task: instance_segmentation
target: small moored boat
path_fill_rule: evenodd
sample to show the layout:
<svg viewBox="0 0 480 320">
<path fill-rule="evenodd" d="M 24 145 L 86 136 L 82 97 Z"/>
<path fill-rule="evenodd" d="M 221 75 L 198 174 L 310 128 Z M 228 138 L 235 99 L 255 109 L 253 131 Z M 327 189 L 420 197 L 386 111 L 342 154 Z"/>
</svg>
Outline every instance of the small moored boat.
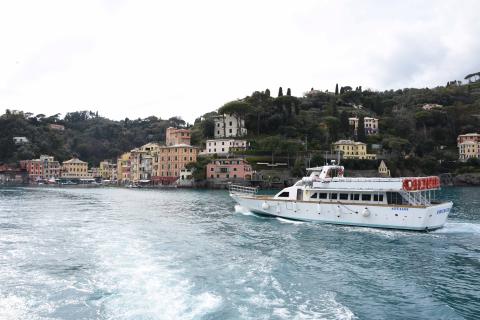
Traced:
<svg viewBox="0 0 480 320">
<path fill-rule="evenodd" d="M 438 177 L 368 178 L 354 178 L 344 177 L 344 167 L 334 164 L 307 169 L 309 174 L 290 187 L 285 188 L 274 196 L 258 195 L 256 188 L 233 185 L 229 187 L 230 196 L 243 207 L 255 213 L 296 220 L 358 226 L 414 230 L 432 230 L 440 228 L 445 224 L 453 203 L 436 201 L 436 191 L 440 189 L 440 181 Z"/>
</svg>

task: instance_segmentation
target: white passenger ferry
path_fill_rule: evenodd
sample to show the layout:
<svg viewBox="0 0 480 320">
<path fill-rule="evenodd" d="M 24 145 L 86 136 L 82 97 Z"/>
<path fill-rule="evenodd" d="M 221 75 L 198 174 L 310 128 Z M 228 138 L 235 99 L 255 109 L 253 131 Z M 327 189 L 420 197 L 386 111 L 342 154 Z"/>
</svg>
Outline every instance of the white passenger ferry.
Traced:
<svg viewBox="0 0 480 320">
<path fill-rule="evenodd" d="M 309 175 L 300 180 L 292 186 L 284 189 L 274 196 L 257 195 L 257 188 L 244 187 L 235 185 L 230 186 L 230 196 L 243 207 L 255 213 L 297 220 L 346 225 L 413 230 L 434 230 L 443 226 L 452 207 L 452 202 L 442 202 L 435 200 L 435 192 L 440 189 L 440 181 L 438 177 L 368 178 L 352 178 L 344 177 L 344 166 L 332 164 L 308 169 Z"/>
</svg>

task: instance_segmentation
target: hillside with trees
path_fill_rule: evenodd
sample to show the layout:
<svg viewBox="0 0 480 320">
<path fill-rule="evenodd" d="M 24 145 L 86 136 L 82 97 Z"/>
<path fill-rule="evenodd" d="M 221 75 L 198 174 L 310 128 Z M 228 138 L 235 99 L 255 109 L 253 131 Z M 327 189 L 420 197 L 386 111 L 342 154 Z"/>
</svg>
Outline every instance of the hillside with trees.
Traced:
<svg viewBox="0 0 480 320">
<path fill-rule="evenodd" d="M 331 143 L 339 139 L 354 139 L 378 146 L 389 161 L 389 166 L 396 174 L 411 173 L 434 173 L 475 170 L 479 167 L 476 160 L 462 165 L 456 161 L 458 157 L 456 139 L 459 134 L 480 131 L 480 82 L 465 84 L 453 80 L 444 87 L 417 89 L 411 88 L 383 91 L 363 90 L 361 86 L 336 85 L 333 92 L 312 89 L 295 97 L 289 87 L 285 95 L 280 87 L 276 97 L 272 96 L 270 90 L 256 91 L 242 99 L 229 102 L 219 108 L 196 119 L 193 126 L 176 117 L 165 120 L 153 116 L 143 119 L 115 121 L 99 116 L 97 112 L 85 111 L 69 112 L 61 119 L 59 114 L 50 116 L 19 111 L 7 110 L 0 118 L 0 162 L 14 163 L 19 160 L 35 158 L 42 154 L 51 154 L 61 161 L 75 155 L 95 166 L 103 159 L 114 159 L 123 152 L 151 141 L 164 142 L 166 128 L 170 126 L 192 128 L 192 143 L 200 146 L 209 138 L 213 138 L 214 128 L 213 116 L 222 113 L 236 114 L 244 117 L 252 150 L 247 152 L 255 155 L 288 156 L 291 166 L 304 167 L 306 158 L 321 165 L 322 153 L 331 149 Z M 358 116 L 361 128 L 364 116 L 379 117 L 380 135 L 365 136 L 362 129 L 354 136 L 353 127 L 349 125 L 348 117 Z M 378 164 L 374 161 L 345 161 L 346 165 L 358 169 L 372 169 Z M 26 136 L 31 142 L 15 146 L 12 138 L 16 136 Z M 49 124 L 59 124 L 65 127 L 64 132 L 50 128 Z M 436 105 L 429 109 L 422 108 L 425 104 Z"/>
</svg>

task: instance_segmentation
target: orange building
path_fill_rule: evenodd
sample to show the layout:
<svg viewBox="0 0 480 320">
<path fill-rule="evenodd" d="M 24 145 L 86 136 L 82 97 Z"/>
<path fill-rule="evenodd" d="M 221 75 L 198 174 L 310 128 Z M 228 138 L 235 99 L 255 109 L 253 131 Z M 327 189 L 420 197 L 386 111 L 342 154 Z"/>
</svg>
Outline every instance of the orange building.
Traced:
<svg viewBox="0 0 480 320">
<path fill-rule="evenodd" d="M 188 129 L 178 129 L 171 127 L 170 127 L 166 129 L 166 145 L 169 146 L 179 145 L 181 144 L 190 145 L 191 139 L 191 131 Z"/>
<path fill-rule="evenodd" d="M 157 184 L 168 184 L 173 182 L 180 177 L 181 170 L 186 168 L 187 163 L 196 162 L 199 150 L 198 148 L 185 144 L 178 144 L 174 145 L 160 146 L 157 152 L 153 153 L 153 169 L 156 171 L 151 179 Z"/>
</svg>

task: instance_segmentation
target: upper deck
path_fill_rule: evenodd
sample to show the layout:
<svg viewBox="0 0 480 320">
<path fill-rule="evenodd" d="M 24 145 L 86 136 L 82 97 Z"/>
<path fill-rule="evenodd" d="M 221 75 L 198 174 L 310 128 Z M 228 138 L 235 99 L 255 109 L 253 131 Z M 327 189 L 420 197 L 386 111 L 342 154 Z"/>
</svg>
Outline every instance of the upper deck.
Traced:
<svg viewBox="0 0 480 320">
<path fill-rule="evenodd" d="M 356 178 L 344 177 L 344 166 L 328 165 L 327 166 L 311 168 L 307 169 L 310 175 L 297 182 L 294 186 L 302 186 L 315 189 L 342 190 L 377 191 L 400 191 L 413 192 L 420 191 L 435 190 L 440 188 L 440 182 L 439 178 L 435 176 L 427 177 L 413 177 L 391 178 Z"/>
</svg>

